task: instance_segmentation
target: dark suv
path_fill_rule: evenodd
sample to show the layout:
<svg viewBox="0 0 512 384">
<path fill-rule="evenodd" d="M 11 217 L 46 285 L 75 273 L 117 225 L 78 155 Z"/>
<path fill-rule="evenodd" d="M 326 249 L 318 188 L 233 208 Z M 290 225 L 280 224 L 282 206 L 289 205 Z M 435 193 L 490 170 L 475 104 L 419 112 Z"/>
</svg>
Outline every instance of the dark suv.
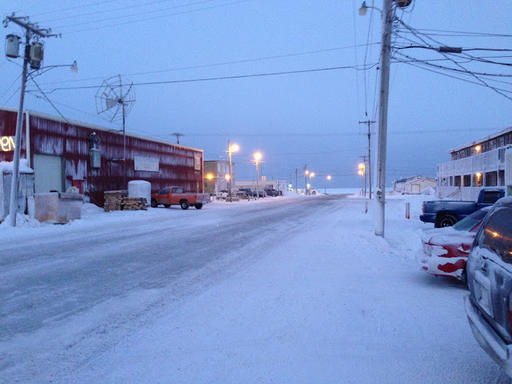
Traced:
<svg viewBox="0 0 512 384">
<path fill-rule="evenodd" d="M 468 319 L 475 337 L 483 349 L 512 377 L 512 197 L 507 197 L 499 200 L 489 212 L 476 235 L 472 250 L 468 260 L 467 267 L 468 286 L 470 293 L 465 299 L 465 306 Z"/>
</svg>

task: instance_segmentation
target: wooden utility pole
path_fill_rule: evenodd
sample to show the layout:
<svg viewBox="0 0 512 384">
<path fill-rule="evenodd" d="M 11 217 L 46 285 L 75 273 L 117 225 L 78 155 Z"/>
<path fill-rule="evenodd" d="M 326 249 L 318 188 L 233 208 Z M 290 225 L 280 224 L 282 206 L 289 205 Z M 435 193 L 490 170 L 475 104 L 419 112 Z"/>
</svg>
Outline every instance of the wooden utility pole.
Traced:
<svg viewBox="0 0 512 384">
<path fill-rule="evenodd" d="M 375 122 L 377 121 L 366 120 L 364 121 L 359 121 L 360 124 L 367 124 L 368 150 L 368 177 L 369 195 L 369 199 L 372 199 L 372 182 L 371 161 L 371 124 L 377 123 Z"/>
</svg>

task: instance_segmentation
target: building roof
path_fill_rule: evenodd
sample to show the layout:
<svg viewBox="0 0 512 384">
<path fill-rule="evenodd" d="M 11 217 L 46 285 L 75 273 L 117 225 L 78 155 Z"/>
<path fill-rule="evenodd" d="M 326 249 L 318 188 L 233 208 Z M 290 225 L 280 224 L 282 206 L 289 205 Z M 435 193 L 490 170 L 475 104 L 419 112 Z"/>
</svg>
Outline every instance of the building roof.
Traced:
<svg viewBox="0 0 512 384">
<path fill-rule="evenodd" d="M 512 126 L 510 126 L 496 133 L 487 136 L 479 140 L 474 141 L 468 144 L 450 149 L 449 152 L 450 153 L 456 152 L 466 148 L 472 147 L 483 142 L 493 139 L 507 133 L 512 132 Z"/>
<path fill-rule="evenodd" d="M 80 126 L 100 131 L 108 132 L 114 134 L 122 135 L 122 131 L 117 130 L 104 127 L 75 120 L 70 119 L 66 119 L 59 117 L 43 113 L 37 111 L 29 110 L 25 109 L 24 113 L 25 112 L 32 116 L 40 117 L 45 119 L 73 125 Z M 186 150 L 190 150 L 194 151 L 203 152 L 203 150 L 191 147 L 184 146 L 179 144 L 172 143 L 168 141 L 143 136 L 127 132 L 126 131 L 126 136 L 151 141 L 162 144 L 171 145 L 178 148 Z M 0 111 L 1 110 L 17 113 L 17 109 L 8 107 L 0 107 Z"/>
</svg>

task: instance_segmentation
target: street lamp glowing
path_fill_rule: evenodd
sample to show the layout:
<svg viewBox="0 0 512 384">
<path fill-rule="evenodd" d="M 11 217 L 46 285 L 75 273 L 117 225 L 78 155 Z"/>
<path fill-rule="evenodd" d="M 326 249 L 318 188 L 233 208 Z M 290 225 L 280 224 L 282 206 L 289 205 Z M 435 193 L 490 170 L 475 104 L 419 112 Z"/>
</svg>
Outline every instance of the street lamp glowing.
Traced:
<svg viewBox="0 0 512 384">
<path fill-rule="evenodd" d="M 326 178 L 329 182 L 332 178 L 332 176 L 331 175 L 327 175 Z"/>
<path fill-rule="evenodd" d="M 212 173 L 207 173 L 206 177 L 209 181 L 213 180 L 214 176 Z"/>
<path fill-rule="evenodd" d="M 238 152 L 240 149 L 239 145 L 235 143 L 234 143 L 230 145 L 229 150 L 231 152 Z"/>
<path fill-rule="evenodd" d="M 262 158 L 262 153 L 260 152 L 255 152 L 253 155 L 254 160 L 257 164 Z"/>
<path fill-rule="evenodd" d="M 482 148 L 481 145 L 476 145 L 474 148 L 474 149 L 476 153 L 480 153 Z"/>
<path fill-rule="evenodd" d="M 231 177 L 230 174 L 225 174 L 225 180 L 228 181 L 232 178 Z"/>
<path fill-rule="evenodd" d="M 304 174 L 307 175 L 309 174 L 309 170 L 305 170 Z"/>
<path fill-rule="evenodd" d="M 310 178 L 314 178 L 316 174 L 314 173 L 316 172 L 310 172 Z"/>
</svg>

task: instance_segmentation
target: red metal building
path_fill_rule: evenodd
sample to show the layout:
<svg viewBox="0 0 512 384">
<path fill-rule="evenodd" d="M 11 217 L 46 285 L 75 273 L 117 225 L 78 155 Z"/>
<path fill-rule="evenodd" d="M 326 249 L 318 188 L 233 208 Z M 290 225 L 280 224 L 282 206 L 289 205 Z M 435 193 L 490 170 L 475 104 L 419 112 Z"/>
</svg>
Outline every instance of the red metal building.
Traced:
<svg viewBox="0 0 512 384">
<path fill-rule="evenodd" d="M 103 191 L 108 190 L 126 189 L 125 180 L 145 180 L 150 182 L 153 193 L 167 185 L 181 186 L 188 192 L 203 192 L 203 151 L 154 139 L 148 138 L 126 133 L 126 162 L 123 161 L 123 134 L 119 131 L 47 115 L 38 112 L 24 111 L 21 157 L 28 159 L 29 164 L 34 170 L 36 192 L 64 191 L 71 186 L 75 186 L 93 202 L 99 205 L 103 205 Z M 0 108 L 0 161 L 13 161 L 14 141 L 17 113 L 15 109 Z"/>
</svg>

